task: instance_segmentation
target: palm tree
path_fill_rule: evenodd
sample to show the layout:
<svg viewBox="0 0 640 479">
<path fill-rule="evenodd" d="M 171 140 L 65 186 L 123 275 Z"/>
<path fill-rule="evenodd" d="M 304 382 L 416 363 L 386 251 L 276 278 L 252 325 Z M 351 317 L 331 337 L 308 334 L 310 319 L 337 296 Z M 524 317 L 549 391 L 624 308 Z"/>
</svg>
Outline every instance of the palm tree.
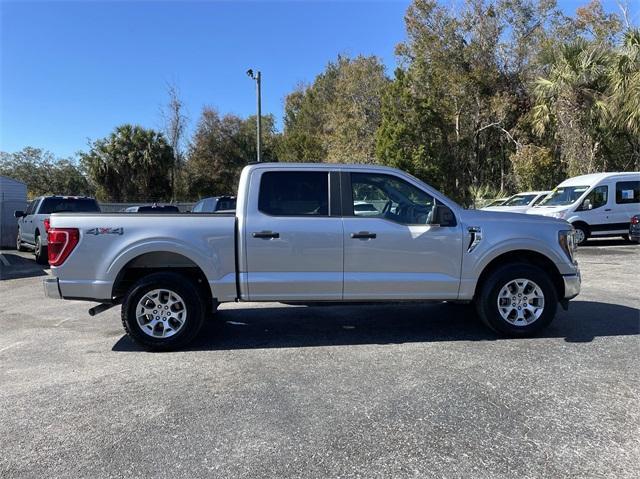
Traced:
<svg viewBox="0 0 640 479">
<path fill-rule="evenodd" d="M 607 91 L 607 112 L 613 124 L 617 127 L 625 131 L 633 138 L 638 139 L 640 135 L 640 29 L 630 29 L 625 33 L 622 45 L 614 54 L 609 72 L 609 87 Z"/>
<path fill-rule="evenodd" d="M 554 51 L 547 76 L 536 80 L 534 87 L 535 105 L 532 112 L 532 123 L 536 133 L 542 135 L 551 126 L 555 126 L 557 138 L 560 144 L 561 158 L 566 165 L 569 176 L 596 171 L 601 144 L 598 129 L 605 105 L 604 101 L 607 84 L 608 58 L 606 49 L 580 39 L 572 43 L 561 46 Z"/>
</svg>

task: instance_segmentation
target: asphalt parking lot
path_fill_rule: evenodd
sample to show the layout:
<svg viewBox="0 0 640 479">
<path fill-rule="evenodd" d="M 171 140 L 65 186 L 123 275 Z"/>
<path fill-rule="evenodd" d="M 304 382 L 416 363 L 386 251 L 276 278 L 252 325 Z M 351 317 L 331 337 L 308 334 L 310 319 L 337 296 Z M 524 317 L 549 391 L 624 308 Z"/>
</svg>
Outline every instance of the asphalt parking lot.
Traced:
<svg viewBox="0 0 640 479">
<path fill-rule="evenodd" d="M 181 353 L 145 353 L 123 335 L 117 307 L 91 319 L 87 313 L 90 303 L 51 300 L 43 297 L 41 282 L 46 272 L 33 263 L 28 254 L 4 251 L 0 272 L 0 478 L 47 477 L 218 477 L 222 478 L 431 477 L 599 477 L 640 478 L 640 274 L 640 246 L 616 241 L 599 241 L 578 250 L 583 276 L 583 292 L 540 338 L 519 340 L 499 339 L 482 327 L 469 307 L 443 304 L 308 308 L 269 304 L 223 305 L 217 322 L 211 321 L 194 347 Z"/>
</svg>

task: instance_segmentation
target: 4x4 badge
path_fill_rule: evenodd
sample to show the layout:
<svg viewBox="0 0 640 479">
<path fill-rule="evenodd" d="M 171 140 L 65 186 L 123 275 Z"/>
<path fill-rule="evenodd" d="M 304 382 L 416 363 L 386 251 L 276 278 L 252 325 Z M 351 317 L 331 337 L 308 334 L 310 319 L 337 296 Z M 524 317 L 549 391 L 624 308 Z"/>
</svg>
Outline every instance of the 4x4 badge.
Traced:
<svg viewBox="0 0 640 479">
<path fill-rule="evenodd" d="M 95 235 L 110 234 L 119 235 L 123 235 L 123 229 L 122 227 L 116 228 L 101 228 L 95 227 L 97 228 L 93 228 L 86 230 L 87 235 L 88 234 Z"/>
</svg>

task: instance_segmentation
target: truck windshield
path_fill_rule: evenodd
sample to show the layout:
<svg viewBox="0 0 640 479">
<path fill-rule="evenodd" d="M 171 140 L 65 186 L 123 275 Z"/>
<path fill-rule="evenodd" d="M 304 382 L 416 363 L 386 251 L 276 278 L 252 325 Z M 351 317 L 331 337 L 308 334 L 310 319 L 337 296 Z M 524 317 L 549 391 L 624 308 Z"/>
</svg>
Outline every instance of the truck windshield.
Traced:
<svg viewBox="0 0 640 479">
<path fill-rule="evenodd" d="M 38 214 L 47 214 L 65 212 L 100 212 L 100 208 L 95 199 L 89 198 L 45 198 Z"/>
<path fill-rule="evenodd" d="M 590 186 L 568 186 L 566 187 L 557 187 L 543 200 L 536 206 L 555 206 L 568 205 L 572 204 L 579 199 L 582 195 Z"/>
</svg>

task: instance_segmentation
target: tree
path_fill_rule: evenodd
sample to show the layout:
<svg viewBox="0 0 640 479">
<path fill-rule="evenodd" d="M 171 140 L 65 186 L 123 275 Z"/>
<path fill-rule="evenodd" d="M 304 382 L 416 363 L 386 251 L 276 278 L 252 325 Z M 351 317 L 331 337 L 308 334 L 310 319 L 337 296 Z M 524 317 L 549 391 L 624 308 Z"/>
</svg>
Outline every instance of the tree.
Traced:
<svg viewBox="0 0 640 479">
<path fill-rule="evenodd" d="M 515 184 L 519 191 L 546 190 L 551 189 L 563 180 L 565 172 L 550 149 L 545 147 L 539 147 L 535 145 L 528 144 L 520 146 L 510 157 L 510 159 L 515 179 Z"/>
<path fill-rule="evenodd" d="M 184 112 L 184 104 L 180 98 L 178 89 L 175 84 L 167 84 L 168 103 L 161 112 L 163 118 L 164 128 L 164 133 L 173 151 L 174 162 L 171 168 L 170 176 L 171 186 L 171 199 L 175 200 L 179 190 L 183 190 L 184 188 L 179 176 L 182 169 L 184 160 L 183 153 L 183 145 L 184 135 L 188 123 L 188 119 Z"/>
<path fill-rule="evenodd" d="M 12 153 L 0 152 L 0 175 L 8 176 L 23 182 L 27 185 L 29 196 L 35 196 L 56 194 L 59 195 L 93 195 L 93 189 L 78 162 L 73 159 L 58 159 L 50 152 L 38 148 L 26 147 L 20 151 Z"/>
<path fill-rule="evenodd" d="M 378 58 L 359 56 L 352 59 L 338 55 L 336 62 L 330 62 L 322 73 L 316 77 L 312 85 L 299 87 L 285 99 L 284 131 L 280 146 L 279 155 L 282 161 L 371 163 L 375 161 L 375 133 L 381 122 L 381 103 L 382 93 L 388 81 L 384 72 L 384 66 Z"/>
<path fill-rule="evenodd" d="M 215 109 L 205 107 L 203 111 L 192 140 L 185 165 L 185 175 L 189 182 L 188 191 L 192 198 L 235 193 L 241 169 L 256 158 L 256 116 L 245 119 L 229 114 L 221 117 Z M 276 151 L 277 136 L 275 132 L 275 120 L 272 115 L 262 117 L 263 161 L 277 161 Z"/>
<path fill-rule="evenodd" d="M 167 200 L 171 198 L 170 174 L 174 161 L 173 151 L 163 135 L 151 129 L 126 124 L 117 127 L 108 137 L 90 143 L 90 151 L 81 153 L 81 161 L 88 173 L 89 177 L 96 188 L 98 199 L 118 202 Z"/>
</svg>

